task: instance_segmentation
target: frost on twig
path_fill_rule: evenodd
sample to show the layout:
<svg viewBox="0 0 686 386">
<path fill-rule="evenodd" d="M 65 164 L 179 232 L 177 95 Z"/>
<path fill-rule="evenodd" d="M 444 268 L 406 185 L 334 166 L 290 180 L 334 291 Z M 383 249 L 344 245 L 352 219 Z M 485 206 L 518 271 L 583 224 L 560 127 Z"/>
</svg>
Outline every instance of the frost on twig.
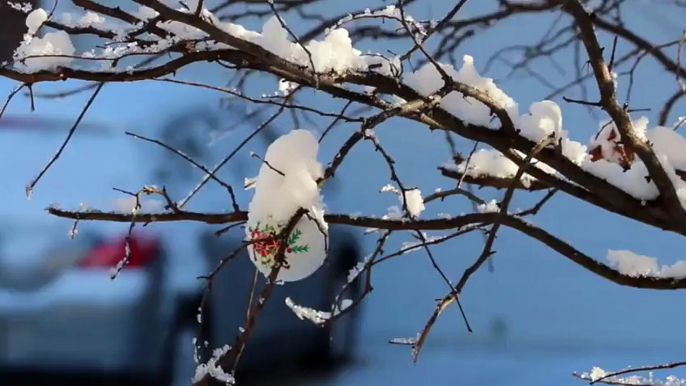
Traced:
<svg viewBox="0 0 686 386">
<path fill-rule="evenodd" d="M 285 300 L 285 304 L 290 308 L 299 319 L 304 320 L 308 320 L 312 322 L 316 325 L 322 325 L 329 321 L 333 317 L 338 316 L 354 303 L 351 299 L 344 299 L 338 304 L 334 304 L 331 311 L 321 311 L 299 305 L 295 303 L 289 296 Z"/>
<path fill-rule="evenodd" d="M 27 2 L 21 3 L 23 2 L 16 2 L 8 1 L 7 4 L 12 8 L 23 13 L 28 13 L 32 11 L 33 10 L 33 6 L 31 3 Z"/>
<path fill-rule="evenodd" d="M 597 366 L 592 368 L 590 372 L 574 373 L 577 378 L 588 381 L 591 385 L 599 383 L 611 385 L 642 386 L 682 386 L 686 385 L 686 379 L 677 377 L 673 375 L 669 375 L 662 379 L 655 377 L 653 371 L 667 369 L 671 369 L 682 366 L 686 363 L 682 362 L 675 362 L 662 365 L 652 366 L 646 366 L 633 368 L 629 368 L 615 372 L 609 372 Z M 635 373 L 648 373 L 646 375 Z"/>
<path fill-rule="evenodd" d="M 390 344 L 401 345 L 407 345 L 412 346 L 416 345 L 419 339 L 419 334 L 415 337 L 398 337 L 390 339 L 389 342 Z"/>
<path fill-rule="evenodd" d="M 226 345 L 221 348 L 214 349 L 212 357 L 205 363 L 199 364 L 196 368 L 195 374 L 192 380 L 194 383 L 199 381 L 208 375 L 217 380 L 223 382 L 227 385 L 231 385 L 235 384 L 235 380 L 233 376 L 225 372 L 217 363 L 219 359 L 229 351 L 232 347 Z"/>
</svg>

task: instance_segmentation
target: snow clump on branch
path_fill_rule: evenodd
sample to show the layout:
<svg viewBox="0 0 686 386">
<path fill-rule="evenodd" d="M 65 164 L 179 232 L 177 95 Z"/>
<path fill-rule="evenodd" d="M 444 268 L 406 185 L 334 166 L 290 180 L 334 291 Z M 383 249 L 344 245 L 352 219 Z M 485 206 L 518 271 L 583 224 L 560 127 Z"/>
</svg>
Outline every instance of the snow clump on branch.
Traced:
<svg viewBox="0 0 686 386">
<path fill-rule="evenodd" d="M 678 278 L 686 277 L 686 261 L 678 261 L 672 265 L 659 265 L 657 258 L 641 255 L 628 250 L 608 250 L 607 258 L 612 266 L 614 266 L 620 273 L 631 276 L 644 276 L 661 277 L 665 278 L 669 277 Z"/>
<path fill-rule="evenodd" d="M 585 145 L 568 138 L 568 132 L 563 129 L 562 112 L 559 106 L 551 100 L 531 103 L 529 114 L 519 115 L 517 103 L 494 84 L 491 78 L 481 77 L 475 68 L 473 57 L 465 55 L 462 68 L 457 72 L 451 65 L 441 65 L 445 72 L 455 80 L 483 91 L 499 106 L 505 110 L 521 136 L 535 143 L 551 135 L 558 139 L 563 156 L 586 171 L 605 180 L 616 187 L 641 200 L 657 199 L 659 192 L 653 181 L 646 178 L 649 174 L 644 164 L 630 154 L 621 153 L 618 134 L 613 136 L 614 124 L 603 124 L 598 136 L 592 138 L 590 155 Z M 665 127 L 647 128 L 648 120 L 643 117 L 633 122 L 634 129 L 639 136 L 653 144 L 653 149 L 673 183 L 682 205 L 686 206 L 686 182 L 676 174 L 675 166 L 683 171 L 686 167 L 686 158 L 682 149 L 686 146 L 686 138 Z M 482 149 L 472 155 L 468 166 L 466 162 L 447 167 L 472 177 L 488 177 L 511 178 L 516 174 L 519 167 L 502 153 L 494 149 Z M 473 98 L 454 91 L 441 100 L 441 107 L 466 123 L 497 129 L 500 125 L 497 120 L 491 119 L 491 108 Z M 407 76 L 404 82 L 421 94 L 427 96 L 436 92 L 445 84 L 434 64 L 428 63 L 418 71 Z M 548 165 L 534 159 L 535 166 L 548 174 L 566 180 L 560 173 Z M 536 178 L 524 173 L 521 178 L 522 184 L 527 188 Z M 522 159 L 527 155 L 515 151 Z"/>
<path fill-rule="evenodd" d="M 417 218 L 424 211 L 425 207 L 424 201 L 420 190 L 416 188 L 412 189 L 409 189 L 404 192 L 404 198 L 405 204 L 409 213 L 413 218 Z M 403 193 L 399 197 L 400 201 L 403 202 Z"/>
<path fill-rule="evenodd" d="M 73 60 L 69 56 L 74 55 L 75 49 L 67 32 L 63 31 L 47 32 L 42 38 L 34 36 L 42 25 L 48 19 L 48 15 L 45 10 L 38 8 L 27 15 L 26 20 L 26 24 L 28 31 L 24 36 L 20 45 L 16 50 L 14 55 L 15 65 L 16 68 L 25 68 L 30 71 L 48 70 L 67 65 Z"/>
<path fill-rule="evenodd" d="M 274 141 L 268 148 L 255 184 L 255 193 L 249 207 L 246 235 L 253 243 L 249 249 L 251 259 L 265 276 L 269 275 L 274 264 L 279 247 L 282 241 L 274 239 L 300 208 L 308 210 L 308 215 L 302 217 L 286 240 L 287 244 L 284 264 L 277 277 L 277 281 L 297 281 L 309 276 L 321 266 L 326 256 L 326 242 L 328 227 L 324 219 L 324 208 L 317 180 L 323 176 L 323 167 L 317 160 L 319 145 L 313 133 L 300 129 L 291 131 Z M 272 238 L 264 242 L 254 242 L 261 238 Z"/>
<path fill-rule="evenodd" d="M 248 30 L 240 25 L 221 21 L 207 9 L 201 15 L 212 24 L 232 36 L 256 44 L 282 58 L 296 64 L 314 69 L 318 72 L 334 71 L 339 72 L 350 70 L 367 71 L 372 65 L 376 71 L 389 75 L 401 66 L 398 59 L 388 59 L 378 56 L 368 56 L 353 47 L 348 31 L 343 28 L 337 28 L 328 32 L 323 41 L 313 40 L 303 45 L 289 40 L 289 32 L 282 26 L 278 16 L 273 16 L 265 22 L 261 33 Z M 40 8 L 31 12 L 27 17 L 29 32 L 15 54 L 15 69 L 27 72 L 34 72 L 71 64 L 73 58 L 55 57 L 53 55 L 74 56 L 75 50 L 68 35 L 65 31 L 48 32 L 43 39 L 31 36 L 48 18 L 47 12 Z M 99 52 L 94 49 L 82 54 L 85 59 L 101 58 L 114 59 L 134 53 L 145 52 L 151 54 L 163 51 L 177 41 L 207 38 L 207 34 L 199 29 L 176 21 L 158 22 L 160 28 L 175 35 L 165 38 L 152 36 L 151 39 L 157 39 L 157 43 L 146 48 L 140 46 L 136 43 L 112 40 L 116 47 L 108 45 Z M 117 24 L 105 24 L 110 21 L 103 16 L 90 12 L 79 18 L 71 14 L 63 14 L 55 20 L 67 26 L 109 26 L 118 37 L 126 36 L 126 28 Z M 201 42 L 197 44 L 197 50 L 212 50 L 232 48 L 223 43 Z M 140 6 L 136 14 L 144 20 L 154 17 L 158 13 L 144 6 Z M 28 55 L 45 56 L 47 58 L 32 59 L 22 62 Z M 186 12 L 186 7 L 178 7 L 178 11 Z M 80 20 L 75 24 L 70 21 L 76 18 Z"/>
</svg>

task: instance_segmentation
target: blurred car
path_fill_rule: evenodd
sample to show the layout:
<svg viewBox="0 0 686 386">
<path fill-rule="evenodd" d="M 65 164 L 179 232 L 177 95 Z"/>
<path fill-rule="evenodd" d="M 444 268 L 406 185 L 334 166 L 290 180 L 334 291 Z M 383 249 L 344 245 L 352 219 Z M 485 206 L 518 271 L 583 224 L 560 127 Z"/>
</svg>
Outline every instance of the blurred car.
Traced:
<svg viewBox="0 0 686 386">
<path fill-rule="evenodd" d="M 123 257 L 126 235 L 120 226 L 115 233 L 88 223 L 72 241 L 67 238 L 63 220 L 61 229 L 13 231 L 13 224 L 0 229 L 0 385 L 57 385 L 60 378 L 72 386 L 77 379 L 91 385 L 130 385 L 138 379 L 145 385 L 188 385 L 195 371 L 193 340 L 199 331 L 209 350 L 233 343 L 243 324 L 255 270 L 246 253 L 240 255 L 215 278 L 211 300 L 199 330 L 197 316 L 205 282 L 196 278 L 208 274 L 219 261 L 242 242 L 241 230 L 218 237 L 203 224 L 197 227 L 184 224 L 156 224 L 151 227 L 156 233 L 135 231 L 131 240 L 132 259 L 115 281 L 110 280 L 110 271 Z M 241 384 L 258 379 L 257 374 L 275 374 L 276 369 L 320 369 L 353 358 L 359 312 L 356 308 L 329 328 L 320 328 L 298 318 L 284 303 L 286 296 L 305 306 L 327 311 L 345 282 L 350 269 L 360 260 L 360 239 L 345 229 L 332 226 L 330 230 L 330 250 L 325 266 L 307 279 L 276 288 L 260 319 L 245 351 L 239 369 Z M 2 130 L 20 135 L 31 132 L 65 135 L 72 122 L 49 117 L 21 116 L 7 112 L 0 121 Z M 204 125 L 215 131 L 217 122 L 208 120 L 204 113 L 204 120 L 195 121 L 173 116 L 166 141 L 196 159 L 193 145 L 201 155 L 208 152 L 208 146 L 195 143 L 198 139 L 188 138 L 191 125 Z M 115 159 L 106 163 L 112 175 L 116 169 L 127 184 L 137 185 L 142 174 L 136 161 L 122 162 L 126 155 L 115 153 Z M 0 30 L 17 38 L 0 39 L 0 54 L 7 59 L 26 27 L 15 19 Z M 79 133 L 105 139 L 105 147 L 114 147 L 111 132 L 94 123 L 85 122 Z M 93 36 L 82 35 L 72 40 L 78 50 L 92 45 Z M 62 105 L 59 112 L 70 118 L 77 115 L 81 106 Z M 159 161 L 173 173 L 183 170 L 173 157 Z M 194 176 L 180 174 L 170 188 L 183 189 L 181 182 L 193 181 Z M 169 177 L 170 171 L 163 168 L 153 177 L 157 182 Z M 113 115 L 103 114 L 99 119 L 116 121 L 121 113 L 111 110 Z M 90 185 L 111 185 L 112 181 L 90 181 Z M 30 1 L 35 4 L 52 9 L 53 3 Z M 267 143 L 276 137 L 268 131 L 263 131 Z M 77 6 L 59 3 L 61 11 Z M 157 124 L 147 115 L 144 126 Z M 111 178 L 94 172 L 90 178 Z M 91 141 L 88 151 L 99 153 Z M 111 0 L 102 0 L 102 4 L 119 5 Z M 257 284 L 259 289 L 265 279 L 260 276 Z M 149 161 L 149 151 L 146 147 L 145 162 Z M 357 286 L 348 297 L 356 297 Z M 236 121 L 251 124 L 248 118 Z M 215 199 L 224 202 L 223 193 Z"/>
<path fill-rule="evenodd" d="M 322 311 L 330 311 L 336 297 L 347 282 L 349 272 L 360 260 L 360 246 L 355 236 L 348 228 L 330 225 L 330 251 L 324 266 L 311 276 L 302 280 L 275 286 L 270 299 L 260 317 L 242 358 L 240 368 L 247 376 L 241 379 L 253 379 L 261 374 L 273 375 L 278 372 L 327 370 L 350 361 L 354 357 L 359 319 L 359 310 L 355 307 L 327 327 L 316 327 L 309 321 L 300 320 L 284 303 L 288 296 L 296 303 Z M 254 277 L 255 268 L 248 255 L 247 249 L 243 251 L 216 276 L 212 287 L 210 307 L 210 347 L 220 347 L 226 344 L 232 345 L 244 321 Z M 203 235 L 206 256 L 213 267 L 243 242 L 238 232 L 226 238 L 218 238 L 210 231 Z M 360 285 L 354 285 L 345 293 L 344 298 L 356 299 L 359 295 Z M 260 273 L 257 277 L 255 298 L 259 297 L 259 292 L 266 280 Z"/>
<path fill-rule="evenodd" d="M 110 273 L 124 255 L 127 234 L 105 237 L 92 233 L 81 235 L 56 247 L 54 237 L 14 237 L 2 242 L 0 266 L 0 381 L 2 385 L 25 384 L 50 379 L 52 385 L 59 376 L 68 381 L 98 379 L 98 384 L 140 381 L 146 384 L 173 385 L 188 384 L 195 370 L 193 359 L 193 339 L 199 331 L 197 316 L 203 288 L 200 284 L 190 291 L 175 286 L 173 278 L 165 278 L 165 265 L 173 263 L 161 237 L 147 233 L 135 233 L 130 237 L 131 260 L 115 280 L 110 280 Z M 300 282 L 277 287 L 258 324 L 241 363 L 241 371 L 247 374 L 266 368 L 315 368 L 349 359 L 353 353 L 356 330 L 356 312 L 350 313 L 330 328 L 317 328 L 308 322 L 299 320 L 283 303 L 286 295 L 308 306 L 324 310 L 330 309 L 335 293 L 346 281 L 348 270 L 357 263 L 359 253 L 353 236 L 342 229 L 333 228 L 329 262 L 314 275 Z M 255 268 L 247 256 L 240 256 L 218 275 L 213 285 L 212 298 L 203 322 L 202 338 L 210 349 L 232 343 L 242 326 Z M 216 262 L 243 241 L 238 237 L 220 238 L 207 231 L 200 242 L 208 262 Z M 336 329 L 336 339 L 329 339 Z"/>
<path fill-rule="evenodd" d="M 0 384 L 26 384 L 46 376 L 51 378 L 62 375 L 69 379 L 100 375 L 112 382 L 125 378 L 163 379 L 169 383 L 168 371 L 163 366 L 169 359 L 164 357 L 160 348 L 173 338 L 168 334 L 176 320 L 185 318 L 191 306 L 189 302 L 196 294 L 178 293 L 173 296 L 161 296 L 163 291 L 174 291 L 174 288 L 163 288 L 163 268 L 165 255 L 159 238 L 135 234 L 131 240 L 132 258 L 130 263 L 116 280 L 110 281 L 109 272 L 124 255 L 125 236 L 103 239 L 96 237 L 78 237 L 67 247 L 55 248 L 54 238 L 41 239 L 32 235 L 27 237 L 16 237 L 2 248 L 4 255 L 0 262 L 0 366 L 2 370 Z M 43 252 L 42 259 L 21 259 L 37 252 Z M 25 246 L 41 244 L 42 251 L 37 251 Z"/>
</svg>

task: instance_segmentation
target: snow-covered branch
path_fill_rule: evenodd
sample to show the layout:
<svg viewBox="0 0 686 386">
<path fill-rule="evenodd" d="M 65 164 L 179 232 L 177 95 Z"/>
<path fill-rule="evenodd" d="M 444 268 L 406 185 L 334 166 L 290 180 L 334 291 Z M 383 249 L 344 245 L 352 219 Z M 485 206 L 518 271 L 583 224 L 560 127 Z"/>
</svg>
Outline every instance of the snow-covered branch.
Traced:
<svg viewBox="0 0 686 386">
<path fill-rule="evenodd" d="M 80 11 L 66 15 L 13 3 L 11 10 L 25 20 L 25 32 L 10 61 L 0 64 L 0 75 L 18 82 L 0 113 L 0 118 L 20 90 L 29 90 L 30 98 L 54 98 L 33 92 L 34 84 L 69 80 L 92 82 L 59 97 L 95 90 L 57 153 L 29 186 L 31 190 L 58 159 L 102 87 L 108 83 L 149 81 L 208 89 L 274 113 L 212 169 L 160 140 L 127 132 L 133 138 L 160 146 L 204 173 L 206 177 L 181 201 L 172 200 L 165 188 L 145 187 L 136 193 L 123 191 L 134 210 L 121 212 L 48 208 L 50 215 L 74 220 L 74 225 L 90 220 L 129 223 L 129 234 L 138 223 L 189 221 L 230 225 L 217 233 L 227 232 L 237 223 L 246 224 L 246 241 L 207 276 L 208 288 L 218 271 L 245 249 L 267 280 L 233 347 L 222 350 L 199 370 L 195 383 L 203 386 L 212 375 L 233 381 L 233 371 L 275 284 L 302 279 L 318 269 L 328 254 L 328 223 L 362 227 L 379 236 L 376 249 L 357 267 L 328 310 L 318 311 L 286 300 L 297 316 L 324 327 L 356 307 L 372 292 L 371 271 L 377 265 L 415 250 L 424 250 L 434 268 L 450 288 L 416 339 L 395 342 L 413 345 L 415 361 L 441 311 L 459 300 L 464 286 L 493 254 L 498 230 L 505 226 L 541 243 L 588 271 L 620 285 L 661 290 L 686 288 L 685 264 L 659 265 L 657 259 L 622 250 L 609 250 L 607 265 L 525 219 L 537 214 L 554 196 L 564 195 L 655 228 L 686 236 L 686 140 L 677 130 L 684 120 L 670 127 L 666 124 L 686 93 L 686 71 L 680 60 L 666 54 L 668 48 L 681 50 L 684 37 L 655 45 L 619 20 L 625 1 L 591 3 L 578 0 L 498 1 L 498 8 L 479 15 L 462 15 L 466 1 L 455 2 L 439 20 L 419 20 L 409 15 L 422 0 L 409 0 L 341 15 L 311 15 L 303 8 L 313 0 L 278 2 L 224 1 L 211 5 L 209 1 L 131 0 L 129 8 L 105 6 L 90 0 L 71 0 Z M 328 213 L 320 189 L 331 182 L 364 143 L 370 145 L 389 175 L 378 187 L 398 198 L 385 214 L 352 215 Z M 412 123 L 413 130 L 438 131 L 450 146 L 453 161 L 430 169 L 453 186 L 434 192 L 404 180 L 398 159 L 409 155 L 394 153 L 376 134 L 404 120 Z M 302 127 L 299 117 L 325 119 L 328 125 L 318 139 L 306 129 L 294 130 L 274 140 L 265 154 L 253 154 L 262 164 L 258 177 L 246 181 L 246 188 L 255 188 L 251 203 L 241 203 L 231 186 L 218 177 L 217 171 L 285 112 L 290 112 L 295 126 Z M 499 23 L 522 14 L 535 15 L 552 11 L 560 17 L 539 43 L 506 47 L 487 58 L 476 58 L 459 50 L 461 44 Z M 653 58 L 680 87 L 663 105 L 658 126 L 652 127 L 630 102 L 637 67 L 643 58 Z M 485 232 L 485 246 L 455 286 L 439 266 L 430 247 L 476 230 Z M 584 98 L 562 98 L 569 104 L 601 109 L 608 114 L 591 142 L 581 142 L 563 122 L 565 108 L 550 99 L 579 86 Z M 494 62 L 506 62 L 514 72 L 524 71 L 552 92 L 527 106 L 520 106 L 499 81 L 486 76 Z M 560 88 L 531 68 L 538 59 L 551 58 L 575 44 L 580 50 L 579 63 L 588 62 L 593 73 L 586 74 L 580 64 Z M 210 179 L 222 185 L 231 199 L 230 212 L 200 213 L 184 208 Z M 182 70 L 201 62 L 235 74 L 231 86 L 199 83 L 182 78 Z M 333 158 L 320 164 L 318 146 L 338 124 L 354 125 L 346 140 L 336 145 Z M 363 42 L 392 39 L 407 44 L 404 54 L 359 50 Z M 273 93 L 253 96 L 248 78 L 261 75 L 279 82 Z M 473 206 L 473 213 L 435 213 L 441 202 L 463 199 Z M 344 103 L 329 113 L 315 99 L 303 103 L 301 97 L 305 89 Z M 514 195 L 536 195 L 537 205 L 525 210 L 510 209 Z M 89 34 L 103 42 L 78 53 L 73 38 Z M 140 198 L 144 195 L 160 196 L 162 209 L 147 213 Z M 397 252 L 386 253 L 383 248 L 391 237 L 411 236 Z M 506 190 L 500 201 L 470 190 L 473 186 Z M 351 300 L 345 294 L 364 272 L 364 291 Z M 458 152 L 453 136 L 473 145 L 468 158 Z M 263 21 L 261 30 L 249 30 L 239 23 L 251 17 Z M 309 23 L 301 36 L 291 27 L 296 16 Z M 619 83 L 629 77 L 626 102 L 620 102 Z M 308 254 L 307 265 L 288 258 L 294 253 Z M 505 59 L 511 51 L 523 54 L 516 60 Z M 598 31 L 610 32 L 615 38 L 608 42 Z M 597 101 L 588 98 L 589 85 L 599 97 Z M 127 264 L 128 252 L 116 270 L 117 274 Z M 626 53 L 618 50 L 620 42 L 631 47 Z M 597 380 L 607 383 L 620 373 Z M 478 72 L 476 63 L 485 63 L 485 69 Z M 236 12 L 241 3 L 252 5 Z"/>
</svg>

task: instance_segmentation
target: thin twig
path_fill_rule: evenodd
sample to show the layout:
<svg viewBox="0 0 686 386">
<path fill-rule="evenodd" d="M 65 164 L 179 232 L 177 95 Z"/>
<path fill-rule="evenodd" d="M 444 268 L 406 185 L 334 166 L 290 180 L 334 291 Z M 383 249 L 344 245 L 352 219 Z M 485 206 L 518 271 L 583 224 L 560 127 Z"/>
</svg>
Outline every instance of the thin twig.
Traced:
<svg viewBox="0 0 686 386">
<path fill-rule="evenodd" d="M 141 140 L 156 144 L 179 156 L 190 163 L 197 168 L 204 172 L 210 178 L 226 188 L 231 198 L 234 211 L 236 212 L 241 211 L 237 203 L 235 194 L 232 186 L 217 178 L 216 175 L 209 170 L 203 165 L 199 163 L 183 152 L 159 140 L 146 137 L 145 136 L 127 131 L 125 134 Z"/>
<path fill-rule="evenodd" d="M 99 83 L 94 92 L 87 102 L 85 106 L 82 110 L 73 126 L 70 129 L 67 136 L 62 144 L 55 154 L 37 176 L 26 186 L 26 194 L 28 198 L 30 198 L 36 185 L 48 170 L 57 160 L 59 158 L 69 142 L 86 113 L 105 84 L 104 82 Z"/>
</svg>

